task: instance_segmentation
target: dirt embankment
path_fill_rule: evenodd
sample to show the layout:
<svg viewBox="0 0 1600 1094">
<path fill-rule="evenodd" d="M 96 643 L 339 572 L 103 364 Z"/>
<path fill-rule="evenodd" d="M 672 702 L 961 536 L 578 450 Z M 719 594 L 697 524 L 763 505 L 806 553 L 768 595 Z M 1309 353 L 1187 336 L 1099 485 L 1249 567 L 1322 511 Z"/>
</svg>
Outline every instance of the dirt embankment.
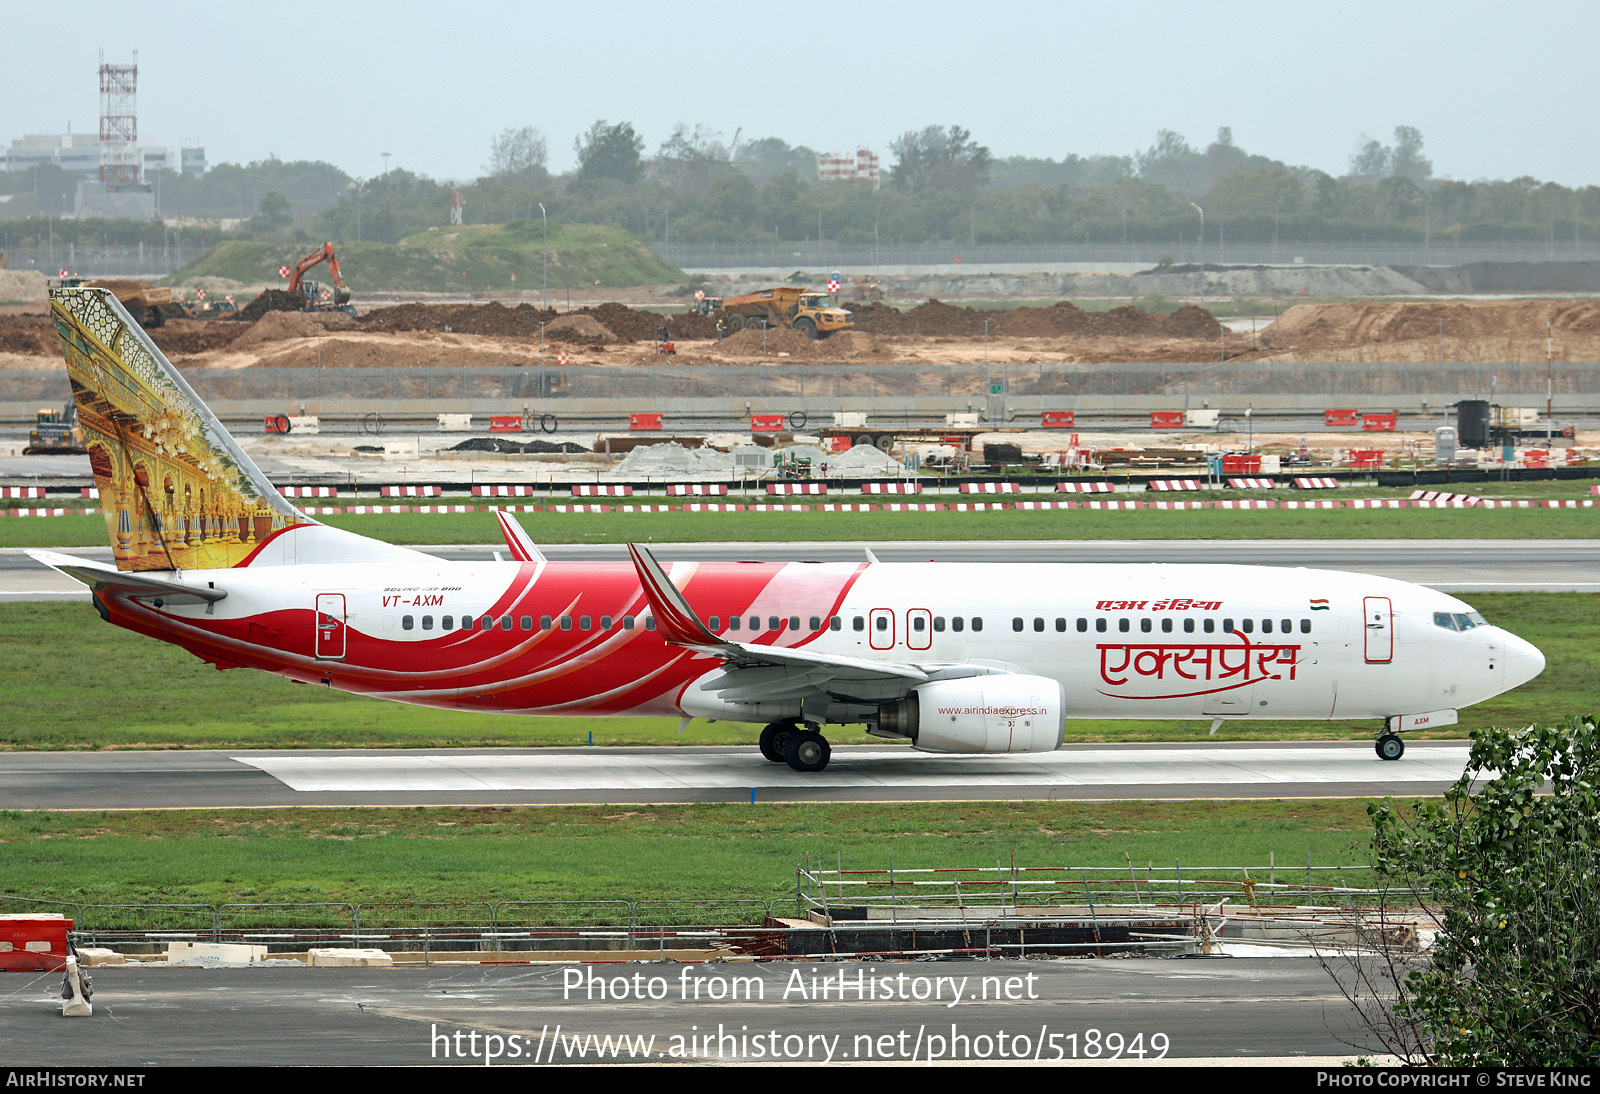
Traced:
<svg viewBox="0 0 1600 1094">
<path fill-rule="evenodd" d="M 1600 301 L 1518 301 L 1363 302 L 1295 305 L 1259 334 L 1260 352 L 1246 355 L 1257 359 L 1282 362 L 1313 361 L 1383 362 L 1443 360 L 1458 361 L 1531 361 L 1544 359 L 1547 351 L 1560 360 L 1595 360 L 1600 353 Z"/>
<path fill-rule="evenodd" d="M 851 306 L 856 329 L 878 335 L 975 338 L 992 337 L 1136 336 L 1151 337 L 1218 337 L 1219 324 L 1208 312 L 1189 304 L 1169 315 L 1147 312 L 1127 304 L 1102 312 L 1086 311 L 1065 300 L 1046 307 L 1021 307 L 1009 310 L 966 308 L 931 300 L 903 312 L 878 302 Z"/>
</svg>

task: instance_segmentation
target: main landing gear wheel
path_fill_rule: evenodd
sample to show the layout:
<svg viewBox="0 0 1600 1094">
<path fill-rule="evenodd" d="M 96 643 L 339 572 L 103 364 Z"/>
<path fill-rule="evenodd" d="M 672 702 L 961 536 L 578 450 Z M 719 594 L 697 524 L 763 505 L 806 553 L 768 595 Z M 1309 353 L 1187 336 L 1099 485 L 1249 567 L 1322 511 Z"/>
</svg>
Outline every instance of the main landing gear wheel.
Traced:
<svg viewBox="0 0 1600 1094">
<path fill-rule="evenodd" d="M 1405 745 L 1403 741 L 1397 734 L 1386 734 L 1377 738 L 1375 742 L 1375 750 L 1380 759 L 1387 761 L 1399 760 L 1404 753 Z"/>
<path fill-rule="evenodd" d="M 762 731 L 759 740 L 760 751 L 764 758 L 772 762 L 781 763 L 786 762 L 785 747 L 787 740 L 797 729 L 793 723 L 783 722 L 767 724 Z"/>
<path fill-rule="evenodd" d="M 784 745 L 785 759 L 794 770 L 804 772 L 818 772 L 826 767 L 831 756 L 831 748 L 820 732 L 796 729 L 788 735 Z"/>
</svg>

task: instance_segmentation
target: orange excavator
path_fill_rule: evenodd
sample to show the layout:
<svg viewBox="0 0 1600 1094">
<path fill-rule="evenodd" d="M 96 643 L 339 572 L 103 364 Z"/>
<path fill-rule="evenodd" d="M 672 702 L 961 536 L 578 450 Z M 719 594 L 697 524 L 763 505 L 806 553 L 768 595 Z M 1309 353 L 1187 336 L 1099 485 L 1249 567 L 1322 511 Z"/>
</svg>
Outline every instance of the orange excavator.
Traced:
<svg viewBox="0 0 1600 1094">
<path fill-rule="evenodd" d="M 351 293 L 342 276 L 332 243 L 326 241 L 323 246 L 302 258 L 294 268 L 286 292 L 304 298 L 303 310 L 316 312 L 339 311 L 354 315 L 356 310 L 350 303 Z M 333 284 L 332 289 L 305 278 L 306 272 L 325 261 L 328 265 Z"/>
</svg>

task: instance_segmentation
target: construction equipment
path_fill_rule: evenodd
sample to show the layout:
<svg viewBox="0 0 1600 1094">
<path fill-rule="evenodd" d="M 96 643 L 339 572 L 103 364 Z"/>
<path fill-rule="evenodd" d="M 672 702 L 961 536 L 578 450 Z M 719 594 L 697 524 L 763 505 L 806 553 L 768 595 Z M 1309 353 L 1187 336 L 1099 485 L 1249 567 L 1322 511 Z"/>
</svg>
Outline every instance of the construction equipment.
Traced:
<svg viewBox="0 0 1600 1094">
<path fill-rule="evenodd" d="M 61 412 L 47 408 L 36 411 L 36 427 L 30 431 L 29 444 L 23 449 L 23 455 L 48 454 L 86 454 L 84 431 L 78 419 L 76 401 L 69 401 Z"/>
<path fill-rule="evenodd" d="M 114 279 L 87 279 L 77 275 L 68 275 L 53 283 L 61 288 L 82 286 L 108 289 L 142 326 L 150 330 L 163 326 L 167 318 L 182 313 L 174 301 L 171 289 L 154 287 L 147 281 Z"/>
<path fill-rule="evenodd" d="M 787 327 L 814 339 L 825 338 L 838 331 L 852 328 L 854 324 L 850 311 L 831 306 L 828 293 L 796 287 L 782 286 L 726 299 L 723 305 L 722 316 L 726 324 L 734 331 L 750 328 L 771 327 Z"/>
<path fill-rule="evenodd" d="M 299 296 L 305 301 L 302 310 L 310 312 L 339 311 L 354 315 L 356 310 L 350 303 L 351 293 L 342 276 L 332 243 L 326 241 L 323 246 L 302 258 L 292 271 L 286 292 Z M 305 273 L 322 262 L 327 262 L 334 287 L 330 289 L 317 282 L 305 279 Z"/>
<path fill-rule="evenodd" d="M 710 317 L 722 309 L 724 305 L 723 298 L 707 296 L 696 300 L 689 306 L 688 313 Z"/>
<path fill-rule="evenodd" d="M 858 277 L 852 279 L 852 287 L 851 294 L 854 299 L 865 301 L 885 300 L 885 293 L 876 279 L 868 277 Z"/>
</svg>

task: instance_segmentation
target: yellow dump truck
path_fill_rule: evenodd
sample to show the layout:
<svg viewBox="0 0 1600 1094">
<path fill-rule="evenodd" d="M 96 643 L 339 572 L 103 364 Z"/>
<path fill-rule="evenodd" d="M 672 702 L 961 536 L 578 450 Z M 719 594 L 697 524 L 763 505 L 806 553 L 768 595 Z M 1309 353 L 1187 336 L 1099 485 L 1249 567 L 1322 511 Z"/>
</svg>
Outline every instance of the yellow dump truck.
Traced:
<svg viewBox="0 0 1600 1094">
<path fill-rule="evenodd" d="M 725 298 L 721 315 L 725 325 L 734 331 L 765 326 L 790 328 L 812 339 L 825 338 L 838 331 L 850 329 L 854 325 L 850 311 L 832 306 L 829 295 L 820 291 L 791 287 L 777 287 L 750 294 Z"/>
<path fill-rule="evenodd" d="M 162 327 L 168 317 L 183 315 L 182 311 L 174 301 L 171 289 L 154 287 L 147 281 L 122 279 L 89 279 L 73 275 L 63 278 L 57 284 L 61 287 L 87 286 L 107 289 L 117 298 L 141 326 L 151 329 Z"/>
</svg>

